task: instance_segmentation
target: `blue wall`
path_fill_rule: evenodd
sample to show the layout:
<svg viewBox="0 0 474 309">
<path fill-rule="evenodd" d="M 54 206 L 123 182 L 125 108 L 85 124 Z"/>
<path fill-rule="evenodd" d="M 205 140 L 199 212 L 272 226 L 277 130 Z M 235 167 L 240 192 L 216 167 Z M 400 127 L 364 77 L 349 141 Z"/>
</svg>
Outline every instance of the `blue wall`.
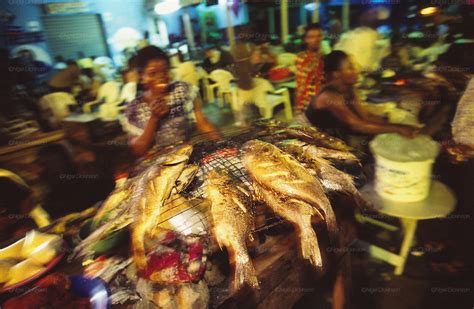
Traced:
<svg viewBox="0 0 474 309">
<path fill-rule="evenodd" d="M 146 29 L 146 14 L 144 6 L 144 0 L 76 0 L 72 1 L 64 0 L 10 0 L 8 1 L 2 0 L 0 7 L 12 13 L 16 16 L 13 26 L 20 26 L 25 30 L 28 22 L 33 21 L 39 22 L 41 27 L 41 18 L 43 14 L 41 6 L 42 4 L 62 2 L 83 2 L 88 3 L 89 10 L 87 14 L 101 14 L 107 39 L 109 39 L 119 28 L 126 27 L 130 27 L 135 29 L 142 34 Z M 43 42 L 34 44 L 34 45 L 42 48 L 48 51 L 47 43 Z M 113 56 L 121 52 L 115 49 L 109 44 L 109 46 Z"/>
</svg>

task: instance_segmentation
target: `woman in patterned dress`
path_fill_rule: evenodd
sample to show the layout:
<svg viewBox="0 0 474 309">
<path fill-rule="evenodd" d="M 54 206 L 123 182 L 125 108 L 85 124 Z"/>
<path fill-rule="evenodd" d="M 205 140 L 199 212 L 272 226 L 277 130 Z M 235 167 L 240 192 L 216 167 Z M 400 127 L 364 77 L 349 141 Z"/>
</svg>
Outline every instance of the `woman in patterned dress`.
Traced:
<svg viewBox="0 0 474 309">
<path fill-rule="evenodd" d="M 164 147 L 173 145 L 189 139 L 193 122 L 196 122 L 197 129 L 203 133 L 209 133 L 211 138 L 220 138 L 215 128 L 205 117 L 201 109 L 202 104 L 198 95 L 200 89 L 187 83 L 179 81 L 171 82 L 169 74 L 170 62 L 166 53 L 156 46 L 147 46 L 139 51 L 137 55 L 137 63 L 144 92 L 128 105 L 125 111 L 125 118 L 123 122 L 123 126 L 130 136 L 129 143 L 134 154 L 143 157 L 152 146 Z"/>
</svg>

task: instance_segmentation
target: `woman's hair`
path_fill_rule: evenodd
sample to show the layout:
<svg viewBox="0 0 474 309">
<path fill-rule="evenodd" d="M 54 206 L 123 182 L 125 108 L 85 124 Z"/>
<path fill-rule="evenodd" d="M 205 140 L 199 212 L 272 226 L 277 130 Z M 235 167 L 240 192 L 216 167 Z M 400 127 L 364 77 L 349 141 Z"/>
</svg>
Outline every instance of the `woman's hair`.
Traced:
<svg viewBox="0 0 474 309">
<path fill-rule="evenodd" d="M 344 60 L 348 59 L 349 56 L 344 52 L 342 51 L 337 50 L 332 52 L 324 57 L 324 71 L 326 79 L 327 80 L 330 78 L 332 73 L 337 71 L 340 69 L 341 65 Z"/>
<path fill-rule="evenodd" d="M 170 65 L 170 61 L 168 56 L 165 51 L 155 46 L 147 46 L 139 50 L 136 56 L 136 65 L 138 70 L 142 71 L 150 61 L 155 60 L 164 60 L 168 65 L 169 66 Z"/>
</svg>

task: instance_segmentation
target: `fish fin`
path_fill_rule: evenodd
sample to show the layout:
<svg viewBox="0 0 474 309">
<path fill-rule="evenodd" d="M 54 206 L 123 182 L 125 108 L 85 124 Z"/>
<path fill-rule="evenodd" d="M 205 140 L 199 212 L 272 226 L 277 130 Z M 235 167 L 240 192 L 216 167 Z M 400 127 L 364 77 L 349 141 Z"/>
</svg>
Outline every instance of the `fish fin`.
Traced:
<svg viewBox="0 0 474 309">
<path fill-rule="evenodd" d="M 237 262 L 236 260 L 235 266 L 235 270 L 234 279 L 232 283 L 232 294 L 236 293 L 239 290 L 246 284 L 253 289 L 260 289 L 259 284 L 255 269 L 252 263 L 249 258 L 249 260 L 245 262 Z"/>
<path fill-rule="evenodd" d="M 303 258 L 308 260 L 314 267 L 319 268 L 323 267 L 322 263 L 322 259 L 317 237 L 315 232 L 310 222 L 310 217 L 304 219 L 305 222 L 297 226 L 298 228 L 298 233 L 300 240 L 300 252 Z"/>
<path fill-rule="evenodd" d="M 245 213 L 249 212 L 248 211 L 246 207 L 242 203 L 239 199 L 233 196 L 232 198 L 231 198 L 234 203 L 239 206 L 240 209 Z"/>
</svg>

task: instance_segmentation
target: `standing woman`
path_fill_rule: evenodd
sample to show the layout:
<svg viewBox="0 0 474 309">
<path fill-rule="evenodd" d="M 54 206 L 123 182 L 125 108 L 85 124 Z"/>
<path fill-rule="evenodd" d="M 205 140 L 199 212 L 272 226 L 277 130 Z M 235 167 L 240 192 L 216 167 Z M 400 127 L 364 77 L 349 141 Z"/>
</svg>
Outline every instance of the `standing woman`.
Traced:
<svg viewBox="0 0 474 309">
<path fill-rule="evenodd" d="M 205 118 L 201 109 L 202 104 L 198 95 L 198 88 L 181 81 L 171 82 L 169 73 L 170 61 L 166 53 L 158 47 L 148 46 L 137 52 L 137 65 L 140 75 L 140 81 L 144 90 L 143 94 L 139 96 L 126 107 L 123 126 L 130 136 L 129 141 L 133 153 L 138 156 L 144 156 L 152 146 L 165 147 L 188 140 L 190 136 L 192 126 L 193 112 L 195 116 L 197 129 L 203 133 L 210 133 L 210 138 L 220 138 L 214 126 Z"/>
</svg>

